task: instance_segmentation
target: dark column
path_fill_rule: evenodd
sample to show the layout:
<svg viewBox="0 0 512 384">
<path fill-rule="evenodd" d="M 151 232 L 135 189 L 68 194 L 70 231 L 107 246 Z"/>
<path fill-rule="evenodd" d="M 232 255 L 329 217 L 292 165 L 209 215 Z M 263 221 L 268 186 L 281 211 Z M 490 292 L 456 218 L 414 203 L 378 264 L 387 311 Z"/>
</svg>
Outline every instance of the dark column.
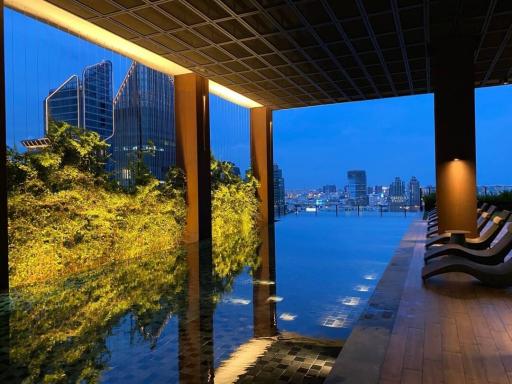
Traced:
<svg viewBox="0 0 512 384">
<path fill-rule="evenodd" d="M 7 207 L 7 189 L 6 150 L 6 134 L 5 105 L 5 79 L 4 56 L 4 12 L 3 1 L 0 0 L 0 53 L 0 291 L 8 291 L 9 287 L 8 256 L 8 230 Z"/>
<path fill-rule="evenodd" d="M 210 136 L 209 117 L 208 80 L 196 74 L 188 74 L 175 76 L 175 108 L 177 164 L 184 170 L 187 180 L 187 223 L 185 237 L 185 242 L 196 242 L 211 239 L 211 188 L 210 165 Z"/>
<path fill-rule="evenodd" d="M 459 39 L 447 39 L 434 46 L 434 63 L 433 68 L 434 90 L 435 125 L 436 163 L 436 191 L 440 233 L 450 229 L 466 230 L 470 232 L 468 236 L 473 237 L 477 236 L 476 217 L 477 202 L 476 197 L 476 160 L 475 137 L 474 74 L 473 61 L 473 42 L 469 39 L 457 38 Z"/>
<path fill-rule="evenodd" d="M 253 275 L 254 282 L 253 287 L 253 305 L 254 327 L 254 337 L 269 337 L 277 335 L 276 310 L 276 302 L 268 299 L 276 294 L 275 250 L 275 241 L 274 226 L 261 228 L 261 244 L 258 253 L 260 260 L 260 265 Z"/>
<path fill-rule="evenodd" d="M 251 165 L 253 174 L 260 183 L 258 190 L 258 197 L 260 201 L 260 205 L 259 209 L 261 224 L 264 226 L 274 223 L 274 197 L 273 168 L 272 111 L 266 107 L 251 108 Z"/>
<path fill-rule="evenodd" d="M 180 383 L 199 384 L 208 384 L 214 382 L 213 327 L 213 318 L 214 306 L 212 298 L 212 256 L 210 247 L 200 248 L 197 243 L 187 245 L 188 282 L 185 307 L 179 318 L 179 373 Z"/>
</svg>

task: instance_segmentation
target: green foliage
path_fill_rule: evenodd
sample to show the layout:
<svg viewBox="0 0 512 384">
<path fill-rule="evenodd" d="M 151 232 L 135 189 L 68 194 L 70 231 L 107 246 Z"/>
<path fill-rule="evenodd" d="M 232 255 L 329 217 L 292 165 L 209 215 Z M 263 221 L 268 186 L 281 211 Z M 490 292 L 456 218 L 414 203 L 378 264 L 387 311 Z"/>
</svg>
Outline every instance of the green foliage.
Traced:
<svg viewBox="0 0 512 384">
<path fill-rule="evenodd" d="M 178 168 L 171 168 L 163 185 L 152 177 L 138 164 L 142 176 L 129 191 L 113 187 L 103 170 L 107 145 L 95 134 L 63 123 L 51 123 L 50 128 L 52 145 L 38 152 L 19 153 L 13 150 L 8 152 L 10 279 L 14 299 L 11 317 L 10 363 L 25 368 L 27 382 L 65 383 L 70 382 L 97 382 L 108 358 L 107 338 L 112 328 L 125 316 L 133 316 L 135 323 L 133 332 L 140 330 L 144 338 L 150 338 L 149 325 L 171 313 L 181 313 L 186 294 L 188 270 L 181 244 L 186 215 L 185 196 L 186 175 Z M 259 263 L 256 252 L 258 247 L 256 181 L 250 174 L 243 180 L 233 173 L 232 164 L 212 159 L 213 263 L 213 282 L 216 291 L 213 300 L 232 285 L 234 279 L 245 267 L 256 268 Z"/>
<path fill-rule="evenodd" d="M 481 202 L 487 202 L 487 203 L 495 205 L 501 208 L 505 209 L 505 206 L 509 208 L 512 204 L 512 191 L 504 191 L 499 194 L 478 195 L 478 200 Z"/>
<path fill-rule="evenodd" d="M 111 189 L 103 170 L 107 146 L 96 133 L 83 130 L 64 123 L 51 123 L 49 129 L 50 146 L 38 152 L 28 152 L 21 154 L 11 150 L 8 155 L 9 183 L 9 241 L 11 286 L 50 280 L 98 267 L 114 260 L 122 260 L 180 247 L 185 219 L 185 204 L 183 192 L 172 192 L 172 185 L 160 186 L 157 180 L 150 177 L 127 193 L 121 190 Z"/>
<path fill-rule="evenodd" d="M 245 181 L 233 172 L 233 164 L 228 162 L 218 161 L 212 158 L 211 166 L 212 172 L 212 232 L 213 254 L 216 276 L 222 279 L 228 279 L 239 272 L 246 266 L 254 268 L 258 265 L 257 250 L 259 243 L 257 226 L 258 216 L 258 201 L 256 195 L 258 184 L 257 180 L 249 173 Z M 225 284 L 231 284 L 228 280 Z"/>
</svg>

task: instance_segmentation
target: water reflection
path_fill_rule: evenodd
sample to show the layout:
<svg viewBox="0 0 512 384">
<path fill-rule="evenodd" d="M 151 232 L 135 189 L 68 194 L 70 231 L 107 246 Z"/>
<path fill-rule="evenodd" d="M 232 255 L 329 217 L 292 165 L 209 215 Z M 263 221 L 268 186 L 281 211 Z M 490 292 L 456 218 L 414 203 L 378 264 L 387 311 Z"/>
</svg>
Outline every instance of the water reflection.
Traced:
<svg viewBox="0 0 512 384">
<path fill-rule="evenodd" d="M 215 369 L 221 363 L 215 360 L 214 329 L 214 314 L 217 307 L 224 304 L 251 304 L 249 299 L 222 299 L 233 290 L 233 284 L 238 275 L 250 273 L 254 282 L 252 304 L 254 338 L 272 337 L 277 334 L 276 303 L 270 299 L 276 294 L 274 230 L 261 230 L 258 241 L 246 243 L 249 248 L 241 250 L 241 243 L 233 240 L 236 249 L 231 251 L 224 246 L 220 254 L 210 247 L 188 246 L 182 251 L 170 254 L 150 255 L 121 263 L 117 262 L 86 274 L 70 276 L 59 282 L 18 287 L 0 298 L 0 382 L 144 382 L 151 370 L 159 371 L 157 375 L 150 376 L 152 382 L 214 383 Z M 176 345 L 175 362 L 170 362 L 167 374 L 157 362 L 158 350 L 166 350 L 170 344 Z M 246 361 L 249 357 L 254 361 L 273 341 L 265 341 L 257 354 L 252 356 L 245 348 Z M 145 356 L 140 362 L 135 355 Z"/>
</svg>

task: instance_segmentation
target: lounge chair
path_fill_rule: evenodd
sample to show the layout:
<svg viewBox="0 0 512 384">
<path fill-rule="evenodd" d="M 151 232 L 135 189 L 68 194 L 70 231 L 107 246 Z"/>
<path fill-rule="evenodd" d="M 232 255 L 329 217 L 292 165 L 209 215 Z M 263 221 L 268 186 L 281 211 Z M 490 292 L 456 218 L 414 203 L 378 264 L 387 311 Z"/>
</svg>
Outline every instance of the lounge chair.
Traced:
<svg viewBox="0 0 512 384">
<path fill-rule="evenodd" d="M 492 223 L 482 235 L 476 238 L 466 239 L 464 246 L 468 248 L 475 249 L 484 249 L 489 248 L 491 244 L 495 239 L 499 233 L 502 229 L 509 217 L 511 213 L 507 210 L 503 210 L 500 214 L 496 216 L 492 219 Z M 448 244 L 452 235 L 448 232 L 437 236 L 436 236 L 428 240 L 425 246 L 427 249 L 435 245 Z"/>
<path fill-rule="evenodd" d="M 437 212 L 436 210 L 436 214 L 431 216 L 430 214 L 427 218 L 428 224 L 427 228 L 429 229 L 429 230 L 438 225 L 438 219 Z M 477 218 L 479 217 L 481 213 L 487 211 L 489 204 L 485 202 L 478 208 L 477 209 Z"/>
<path fill-rule="evenodd" d="M 506 232 L 493 247 L 482 250 L 475 250 L 456 244 L 451 244 L 426 252 L 424 258 L 426 263 L 431 260 L 444 256 L 456 256 L 460 258 L 466 259 L 479 264 L 492 265 L 497 265 L 504 262 L 504 260 L 508 254 L 512 249 L 512 225 L 508 225 Z"/>
<path fill-rule="evenodd" d="M 434 276 L 452 272 L 459 272 L 471 275 L 487 285 L 498 287 L 507 287 L 512 286 L 512 259 L 507 260 L 506 262 L 496 265 L 484 265 L 471 261 L 467 259 L 453 256 L 434 262 L 423 267 L 422 272 L 422 279 L 425 280 Z"/>
<path fill-rule="evenodd" d="M 496 209 L 496 206 L 492 205 L 488 208 L 488 210 L 484 212 L 481 212 L 477 221 L 477 230 L 480 234 L 482 230 L 487 224 L 492 217 Z M 427 237 L 432 237 L 437 235 L 438 233 L 438 227 L 436 226 L 434 227 L 430 227 L 428 228 Z"/>
</svg>

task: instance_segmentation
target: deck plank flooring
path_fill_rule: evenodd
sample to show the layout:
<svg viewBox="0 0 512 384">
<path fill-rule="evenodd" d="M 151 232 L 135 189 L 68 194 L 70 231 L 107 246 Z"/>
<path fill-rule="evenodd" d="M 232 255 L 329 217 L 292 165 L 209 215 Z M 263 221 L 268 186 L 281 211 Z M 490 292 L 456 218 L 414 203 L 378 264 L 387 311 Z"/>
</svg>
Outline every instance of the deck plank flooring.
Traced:
<svg viewBox="0 0 512 384">
<path fill-rule="evenodd" d="M 402 274 L 403 289 L 388 339 L 382 339 L 386 344 L 379 370 L 378 379 L 366 381 L 385 384 L 398 383 L 437 383 L 450 384 L 455 383 L 512 384 L 512 289 L 496 289 L 483 286 L 471 277 L 454 273 L 436 277 L 424 283 L 421 278 L 421 269 L 423 265 L 425 222 L 414 224 L 406 235 L 408 249 L 412 254 L 406 277 Z M 338 377 L 350 378 L 350 372 L 338 370 Z M 414 247 L 410 249 L 410 241 L 414 241 Z M 338 359 L 344 359 L 343 352 Z M 339 367 L 343 367 L 342 361 Z"/>
</svg>

